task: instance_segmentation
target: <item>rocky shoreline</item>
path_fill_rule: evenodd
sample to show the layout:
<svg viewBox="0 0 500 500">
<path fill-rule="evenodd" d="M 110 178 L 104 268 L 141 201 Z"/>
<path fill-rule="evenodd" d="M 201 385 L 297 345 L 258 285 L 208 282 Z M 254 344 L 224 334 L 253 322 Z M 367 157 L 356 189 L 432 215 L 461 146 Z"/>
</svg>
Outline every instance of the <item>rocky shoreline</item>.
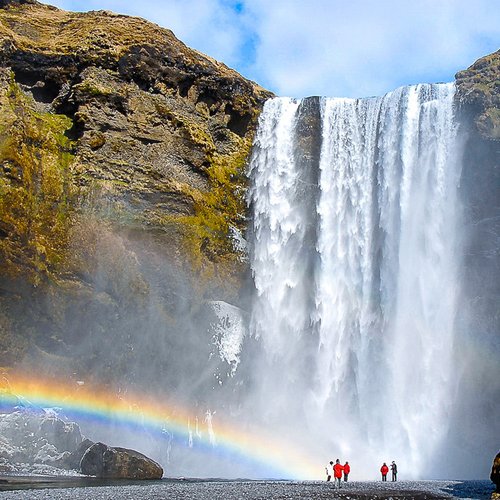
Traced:
<svg viewBox="0 0 500 500">
<path fill-rule="evenodd" d="M 340 490 L 336 490 L 332 483 L 308 481 L 301 482 L 287 481 L 262 481 L 234 480 L 166 479 L 154 482 L 148 481 L 140 483 L 128 482 L 106 481 L 93 478 L 41 478 L 20 477 L 16 478 L 3 476 L 0 480 L 0 490 L 4 499 L 25 498 L 25 490 L 30 489 L 30 499 L 47 498 L 47 488 L 51 488 L 51 497 L 56 500 L 70 498 L 75 500 L 93 498 L 97 499 L 126 498 L 146 499 L 151 498 L 200 499 L 229 499 L 233 498 L 258 499 L 323 499 L 330 498 L 358 500 L 376 499 L 383 500 L 411 500 L 462 498 L 482 500 L 489 498 L 492 488 L 488 481 L 404 481 L 396 483 L 387 483 L 366 481 L 345 483 Z"/>
</svg>

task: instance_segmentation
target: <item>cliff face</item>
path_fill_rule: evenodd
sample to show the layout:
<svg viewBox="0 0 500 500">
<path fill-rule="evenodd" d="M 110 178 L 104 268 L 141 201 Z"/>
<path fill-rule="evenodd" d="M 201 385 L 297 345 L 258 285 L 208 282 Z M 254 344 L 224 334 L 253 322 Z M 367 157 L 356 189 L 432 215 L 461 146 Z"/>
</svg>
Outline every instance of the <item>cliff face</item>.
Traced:
<svg viewBox="0 0 500 500">
<path fill-rule="evenodd" d="M 500 272 L 498 254 L 500 232 L 500 50 L 480 59 L 469 68 L 456 74 L 457 92 L 457 106 L 460 128 L 464 141 L 462 173 L 460 184 L 461 197 L 464 204 L 464 217 L 463 242 L 466 246 L 462 272 L 461 308 L 457 315 L 457 324 L 462 325 L 456 336 L 457 366 L 462 388 L 456 422 L 463 442 L 474 443 L 473 456 L 481 456 L 493 446 L 486 435 L 479 439 L 475 428 L 478 420 L 491 429 L 491 435 L 499 435 L 500 425 L 496 412 L 491 410 L 500 398 L 500 389 L 497 366 L 499 339 Z M 480 358 L 474 360 L 474 350 L 470 352 L 470 345 L 480 348 Z M 461 447 L 461 443 L 450 443 L 450 451 L 455 446 Z"/>
<path fill-rule="evenodd" d="M 475 302 L 474 309 L 476 317 L 474 321 L 493 339 L 498 325 L 498 309 L 496 305 L 500 296 L 498 261 L 497 257 L 500 234 L 500 224 L 498 218 L 500 205 L 500 50 L 476 61 L 472 66 L 456 74 L 458 108 L 458 114 L 465 143 L 463 155 L 463 167 L 461 189 L 465 203 L 467 257 L 465 262 L 466 280 L 471 299 Z"/>
<path fill-rule="evenodd" d="M 81 14 L 62 11 L 33 1 L 3 1 L 0 10 L 0 308 L 0 363 L 9 366 L 26 356 L 47 365 L 47 356 L 58 356 L 56 364 L 71 364 L 73 358 L 85 353 L 82 369 L 100 365 L 98 351 L 118 345 L 119 355 L 110 354 L 109 366 L 130 358 L 135 345 L 134 332 L 149 330 L 156 343 L 178 336 L 188 318 L 196 315 L 192 305 L 211 298 L 236 302 L 245 269 L 239 234 L 245 229 L 245 167 L 260 109 L 271 94 L 222 64 L 185 46 L 169 31 L 144 20 L 101 11 Z M 102 344 L 88 358 L 89 340 Z"/>
<path fill-rule="evenodd" d="M 464 110 L 474 123 L 476 131 L 483 139 L 496 141 L 500 140 L 500 50 L 480 59 L 467 69 L 457 73 L 456 78 L 459 99 L 463 110 Z"/>
<path fill-rule="evenodd" d="M 188 238 L 192 252 L 197 253 L 201 244 L 210 259 L 232 251 L 227 245 L 229 226 L 241 229 L 244 209 L 236 192 L 244 186 L 242 171 L 247 156 L 260 107 L 270 94 L 221 64 L 186 47 L 169 31 L 142 20 L 100 11 L 77 15 L 32 2 L 21 5 L 14 3 L 1 11 L 0 42 L 0 64 L 11 71 L 14 81 L 10 84 L 26 94 L 26 105 L 39 113 L 48 112 L 70 117 L 65 135 L 74 141 L 71 181 L 79 188 L 79 198 L 100 193 L 106 201 L 112 200 L 110 216 L 161 229 L 168 227 Z"/>
</svg>

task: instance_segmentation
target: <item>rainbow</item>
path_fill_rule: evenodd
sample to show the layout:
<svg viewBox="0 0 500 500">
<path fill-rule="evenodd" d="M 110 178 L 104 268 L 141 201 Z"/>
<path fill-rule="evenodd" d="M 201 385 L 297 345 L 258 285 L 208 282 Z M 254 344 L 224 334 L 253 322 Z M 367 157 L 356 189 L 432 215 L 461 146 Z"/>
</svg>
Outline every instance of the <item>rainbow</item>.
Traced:
<svg viewBox="0 0 500 500">
<path fill-rule="evenodd" d="M 129 394 L 121 395 L 117 393 L 79 384 L 75 381 L 64 383 L 58 380 L 15 374 L 9 374 L 0 382 L 0 412 L 4 411 L 20 401 L 26 401 L 26 406 L 42 408 L 60 408 L 65 415 L 77 421 L 82 420 L 98 423 L 102 425 L 110 424 L 131 427 L 136 431 L 142 429 L 146 432 L 167 433 L 187 443 L 192 435 L 192 426 L 196 419 L 196 414 L 162 397 L 160 401 L 147 395 Z M 317 479 L 321 477 L 322 467 L 305 453 L 261 430 L 240 429 L 233 424 L 220 420 L 218 416 L 213 423 L 213 435 L 206 431 L 198 435 L 197 448 L 209 456 L 215 456 L 254 465 L 260 470 L 270 471 L 266 478 L 291 479 Z"/>
</svg>

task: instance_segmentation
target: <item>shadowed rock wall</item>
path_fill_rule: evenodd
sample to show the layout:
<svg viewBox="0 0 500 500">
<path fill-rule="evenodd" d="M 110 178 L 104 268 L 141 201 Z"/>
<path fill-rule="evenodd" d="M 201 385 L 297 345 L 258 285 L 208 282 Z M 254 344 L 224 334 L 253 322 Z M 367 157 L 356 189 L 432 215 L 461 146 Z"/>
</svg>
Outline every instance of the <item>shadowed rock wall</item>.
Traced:
<svg viewBox="0 0 500 500">
<path fill-rule="evenodd" d="M 106 12 L 70 13 L 35 2 L 2 2 L 0 18 L 0 366 L 27 363 L 80 377 L 87 375 L 119 379 L 125 373 L 135 380 L 166 374 L 155 363 L 143 363 L 153 355 L 168 373 L 177 373 L 180 366 L 171 360 L 172 353 L 200 351 L 205 361 L 210 350 L 197 309 L 205 300 L 214 299 L 238 303 L 246 268 L 241 236 L 246 226 L 246 163 L 261 106 L 270 93 L 218 62 L 185 46 L 171 32 L 144 20 Z"/>
</svg>

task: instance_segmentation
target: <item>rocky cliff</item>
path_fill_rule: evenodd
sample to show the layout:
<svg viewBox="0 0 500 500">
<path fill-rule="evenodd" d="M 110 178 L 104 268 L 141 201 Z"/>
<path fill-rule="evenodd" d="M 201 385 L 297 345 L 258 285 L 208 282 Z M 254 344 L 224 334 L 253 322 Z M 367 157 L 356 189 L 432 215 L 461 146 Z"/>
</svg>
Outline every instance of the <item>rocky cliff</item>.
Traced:
<svg viewBox="0 0 500 500">
<path fill-rule="evenodd" d="M 187 332 L 197 328 L 197 304 L 210 299 L 238 302 L 239 289 L 246 271 L 242 249 L 246 212 L 244 193 L 246 185 L 245 167 L 260 109 L 271 94 L 217 61 L 185 46 L 170 31 L 143 20 L 107 12 L 70 13 L 33 1 L 4 1 L 0 9 L 0 365 L 10 366 L 23 360 L 76 373 L 96 371 L 133 372 L 141 357 L 167 342 L 170 348 L 186 340 Z"/>
<path fill-rule="evenodd" d="M 458 115 L 464 140 L 463 169 L 460 187 L 465 205 L 465 214 L 467 255 L 464 267 L 469 298 L 473 303 L 470 321 L 475 324 L 486 337 L 486 343 L 496 343 L 498 334 L 500 289 L 498 261 L 498 243 L 500 236 L 500 221 L 498 217 L 500 208 L 500 50 L 476 61 L 472 66 L 456 74 L 458 109 Z"/>
<path fill-rule="evenodd" d="M 500 141 L 500 50 L 480 59 L 467 69 L 457 73 L 456 78 L 459 100 L 462 108 L 474 123 L 476 132 L 485 140 Z"/>
<path fill-rule="evenodd" d="M 241 286 L 247 272 L 244 250 L 246 163 L 261 106 L 271 94 L 220 63 L 183 45 L 171 32 L 141 19 L 106 12 L 70 13 L 30 0 L 1 0 L 0 5 L 0 368 L 25 364 L 80 379 L 92 378 L 107 382 L 134 383 L 167 380 L 171 386 L 192 394 L 212 384 L 217 362 L 206 321 L 210 300 L 242 305 Z M 470 299 L 476 301 L 469 314 L 489 318 L 483 329 L 489 342 L 494 342 L 498 281 L 488 261 L 496 256 L 498 191 L 500 123 L 499 104 L 500 52 L 485 57 L 457 76 L 459 112 L 467 140 L 463 188 L 468 201 L 469 248 L 467 269 Z"/>
<path fill-rule="evenodd" d="M 500 425 L 497 414 L 493 409 L 500 398 L 500 385 L 498 377 L 498 361 L 500 313 L 498 306 L 500 302 L 500 272 L 498 255 L 500 234 L 500 50 L 480 59 L 469 68 L 456 74 L 457 92 L 457 110 L 464 142 L 462 173 L 460 184 L 461 199 L 464 205 L 464 219 L 463 242 L 466 246 L 461 278 L 462 287 L 461 306 L 457 316 L 457 324 L 461 325 L 456 332 L 457 371 L 456 375 L 462 388 L 457 408 L 456 425 L 462 441 L 469 444 L 472 456 L 482 456 L 492 445 L 487 436 L 478 437 L 476 429 L 478 420 L 491 429 L 490 435 L 499 435 Z M 449 453 L 460 453 L 461 443 L 449 443 Z M 474 361 L 475 351 L 471 346 L 478 349 L 479 357 Z"/>
</svg>

